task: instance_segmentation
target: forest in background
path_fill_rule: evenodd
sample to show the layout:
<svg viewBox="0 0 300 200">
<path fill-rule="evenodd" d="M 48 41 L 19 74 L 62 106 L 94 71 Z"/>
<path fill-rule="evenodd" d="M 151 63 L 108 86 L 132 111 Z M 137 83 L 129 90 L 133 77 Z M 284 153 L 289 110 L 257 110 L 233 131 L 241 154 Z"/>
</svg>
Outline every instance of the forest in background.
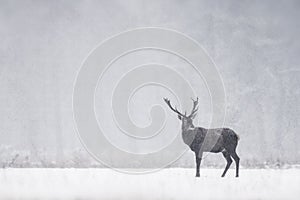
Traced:
<svg viewBox="0 0 300 200">
<path fill-rule="evenodd" d="M 81 64 L 91 50 L 97 46 L 100 42 L 114 34 L 137 27 L 157 26 L 177 30 L 186 34 L 198 41 L 207 51 L 216 64 L 224 83 L 227 101 L 225 126 L 233 129 L 240 135 L 241 139 L 237 150 L 241 158 L 241 167 L 283 167 L 300 164 L 299 112 L 300 84 L 299 56 L 300 48 L 299 3 L 291 1 L 259 1 L 251 2 L 221 1 L 133 1 L 128 2 L 120 1 L 91 1 L 35 2 L 27 1 L 15 3 L 11 1 L 2 2 L 0 9 L 0 34 L 2 39 L 0 50 L 0 167 L 103 167 L 86 152 L 76 134 L 72 110 L 72 94 L 74 81 Z M 212 167 L 222 167 L 226 164 L 223 156 L 211 154 L 204 158 L 203 166 Z M 188 151 L 183 156 L 168 167 L 194 167 L 194 158 L 192 152 Z M 142 166 L 136 162 L 115 162 L 116 167 L 150 167 L 152 163 Z M 204 113 L 202 109 L 197 125 L 205 127 Z M 188 74 L 192 72 L 178 66 L 178 70 L 184 74 Z M 196 88 L 198 83 L 192 80 L 191 84 Z M 180 123 L 173 117 L 174 126 Z"/>
</svg>

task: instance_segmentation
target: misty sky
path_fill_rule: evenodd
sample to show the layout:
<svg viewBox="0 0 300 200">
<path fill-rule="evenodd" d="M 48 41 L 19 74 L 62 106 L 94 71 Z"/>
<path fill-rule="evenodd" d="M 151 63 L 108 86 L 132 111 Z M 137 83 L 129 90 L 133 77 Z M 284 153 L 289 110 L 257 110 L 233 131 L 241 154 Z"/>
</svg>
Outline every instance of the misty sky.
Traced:
<svg viewBox="0 0 300 200">
<path fill-rule="evenodd" d="M 0 34 L 1 38 L 0 53 L 0 162 L 3 166 L 15 159 L 12 166 L 90 166 L 95 162 L 84 149 L 76 134 L 72 110 L 72 94 L 74 81 L 82 63 L 91 51 L 102 41 L 111 36 L 126 30 L 141 27 L 159 27 L 177 30 L 191 37 L 200 43 L 215 63 L 223 79 L 227 101 L 225 126 L 234 129 L 241 137 L 238 149 L 242 165 L 273 163 L 280 161 L 286 163 L 299 163 L 300 157 L 299 117 L 300 107 L 300 75 L 299 60 L 300 46 L 299 1 L 201 1 L 197 0 L 183 1 L 126 1 L 0 1 Z M 178 62 L 156 52 L 144 52 L 137 55 L 142 62 L 144 57 L 154 56 L 162 61 L 166 60 L 174 64 L 174 68 L 189 78 L 193 87 L 198 88 L 197 95 L 203 99 L 197 125 L 206 127 L 210 114 L 206 104 L 207 91 L 201 90 L 204 82 L 193 80 L 192 72 Z M 131 104 L 134 120 L 143 125 L 149 122 L 147 117 L 138 117 L 149 115 L 138 102 L 135 107 Z M 188 152 L 176 162 L 176 166 L 194 166 L 193 154 Z M 226 163 L 221 155 L 213 155 L 206 158 L 207 163 Z M 167 111 L 169 120 L 179 129 L 180 125 L 175 115 Z M 160 99 L 159 91 L 149 88 Z M 127 160 L 129 166 L 139 166 Z M 114 79 L 117 73 L 115 72 L 109 78 Z M 116 161 L 116 165 L 125 163 Z M 155 102 L 155 98 L 149 100 Z"/>
</svg>

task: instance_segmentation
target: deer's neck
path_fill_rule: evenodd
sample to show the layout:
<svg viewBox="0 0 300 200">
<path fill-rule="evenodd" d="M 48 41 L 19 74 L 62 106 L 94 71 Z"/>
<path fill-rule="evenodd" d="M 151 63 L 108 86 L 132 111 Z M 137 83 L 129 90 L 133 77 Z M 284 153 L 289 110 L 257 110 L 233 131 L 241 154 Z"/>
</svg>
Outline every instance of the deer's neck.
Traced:
<svg viewBox="0 0 300 200">
<path fill-rule="evenodd" d="M 195 129 L 194 125 L 192 124 L 189 126 L 182 126 L 182 138 L 185 144 L 187 144 L 189 146 L 191 145 L 195 137 L 196 132 Z"/>
</svg>

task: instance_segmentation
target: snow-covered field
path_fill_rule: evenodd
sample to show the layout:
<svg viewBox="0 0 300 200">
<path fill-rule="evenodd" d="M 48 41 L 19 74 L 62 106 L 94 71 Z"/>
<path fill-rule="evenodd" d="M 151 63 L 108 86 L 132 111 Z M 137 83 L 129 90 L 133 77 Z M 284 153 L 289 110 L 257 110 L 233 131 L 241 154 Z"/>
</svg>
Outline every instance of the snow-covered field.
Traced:
<svg viewBox="0 0 300 200">
<path fill-rule="evenodd" d="M 194 178 L 194 169 L 166 169 L 153 173 L 138 175 L 131 175 L 118 172 L 108 169 L 21 169 L 0 169 L 0 199 L 104 199 L 177 199 L 300 199 L 300 169 L 286 169 L 282 170 L 268 169 L 241 169 L 240 174 L 240 178 L 235 178 L 233 169 L 228 171 L 226 178 L 220 178 L 223 169 L 201 169 L 201 178 Z"/>
</svg>

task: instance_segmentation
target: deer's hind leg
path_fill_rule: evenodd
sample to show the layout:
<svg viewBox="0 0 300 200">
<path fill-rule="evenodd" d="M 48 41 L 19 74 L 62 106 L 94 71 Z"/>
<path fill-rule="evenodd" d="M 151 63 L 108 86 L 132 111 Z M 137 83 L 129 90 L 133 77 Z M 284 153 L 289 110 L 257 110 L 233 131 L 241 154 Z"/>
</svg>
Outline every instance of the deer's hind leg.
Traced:
<svg viewBox="0 0 300 200">
<path fill-rule="evenodd" d="M 230 154 L 235 161 L 236 165 L 236 177 L 239 177 L 239 163 L 240 159 L 235 150 L 234 152 L 233 152 Z"/>
<path fill-rule="evenodd" d="M 230 155 L 234 160 L 236 164 L 236 177 L 239 177 L 239 163 L 240 159 L 236 152 L 236 148 L 238 143 L 238 141 L 237 137 L 234 137 L 234 139 L 231 138 L 225 142 L 225 149 Z"/>
<path fill-rule="evenodd" d="M 230 147 L 226 149 L 227 151 L 234 160 L 236 164 L 236 177 L 239 177 L 239 163 L 240 159 L 236 152 L 236 146 L 232 147 Z"/>
<path fill-rule="evenodd" d="M 227 162 L 226 166 L 223 173 L 221 177 L 224 177 L 230 166 L 232 162 L 232 160 L 230 154 L 225 150 L 226 151 L 222 151 L 222 153 Z"/>
</svg>

